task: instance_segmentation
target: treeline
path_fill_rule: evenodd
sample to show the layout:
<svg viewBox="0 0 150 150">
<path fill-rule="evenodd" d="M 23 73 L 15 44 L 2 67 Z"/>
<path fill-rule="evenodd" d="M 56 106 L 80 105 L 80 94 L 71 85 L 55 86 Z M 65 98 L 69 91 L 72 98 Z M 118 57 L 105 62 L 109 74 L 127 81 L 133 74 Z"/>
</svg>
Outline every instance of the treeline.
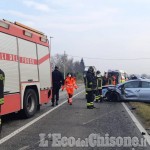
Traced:
<svg viewBox="0 0 150 150">
<path fill-rule="evenodd" d="M 141 77 L 144 78 L 150 79 L 150 75 L 146 74 L 142 74 Z"/>
<path fill-rule="evenodd" d="M 134 74 L 138 79 L 139 78 L 141 78 L 150 79 L 150 75 L 144 73 L 142 74 Z M 129 79 L 133 74 L 130 74 L 128 75 Z"/>
<path fill-rule="evenodd" d="M 83 80 L 83 72 L 85 68 L 85 66 L 83 58 L 82 57 L 81 61 L 74 61 L 73 58 L 69 58 L 67 54 L 61 55 L 62 54 L 57 54 L 51 57 L 51 62 L 52 68 L 53 70 L 55 66 L 58 66 L 60 71 L 66 76 L 68 72 L 71 72 L 75 77 L 76 75 L 77 80 Z"/>
</svg>

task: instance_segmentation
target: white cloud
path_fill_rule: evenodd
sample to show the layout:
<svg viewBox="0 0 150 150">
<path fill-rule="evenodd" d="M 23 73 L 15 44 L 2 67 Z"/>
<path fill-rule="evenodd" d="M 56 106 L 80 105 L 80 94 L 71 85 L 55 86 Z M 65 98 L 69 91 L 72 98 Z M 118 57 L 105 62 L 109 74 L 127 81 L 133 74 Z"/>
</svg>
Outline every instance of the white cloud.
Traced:
<svg viewBox="0 0 150 150">
<path fill-rule="evenodd" d="M 21 18 L 22 22 L 23 23 L 24 23 L 27 25 L 31 25 L 32 27 L 35 25 L 41 28 L 48 29 L 63 30 L 68 32 L 72 31 L 73 32 L 78 32 L 90 30 L 94 30 L 99 29 L 105 27 L 109 27 L 113 25 L 115 23 L 112 21 L 113 15 L 116 15 L 120 10 L 113 8 L 103 8 L 102 10 L 96 11 L 91 11 L 84 13 L 71 15 L 69 14 L 54 14 L 54 12 L 51 16 L 48 14 L 41 15 L 43 14 L 32 15 L 25 13 L 13 10 L 7 10 L 9 11 L 1 10 L 0 11 L 2 13 L 3 13 Z M 39 21 L 40 19 L 40 23 Z"/>
<path fill-rule="evenodd" d="M 47 5 L 47 4 L 40 3 L 30 0 L 24 0 L 23 3 L 27 6 L 35 9 L 38 10 L 46 12 L 49 12 L 50 10 L 48 6 Z"/>
<path fill-rule="evenodd" d="M 19 17 L 23 19 L 21 20 L 27 19 L 28 20 L 32 20 L 32 22 L 37 21 L 35 20 L 39 21 L 38 20 L 35 16 L 31 15 L 26 15 L 25 13 L 13 10 L 9 10 L 5 11 L 6 10 L 0 10 L 0 13 L 7 15 L 6 14 L 9 16 L 15 16 L 15 18 L 17 17 L 18 18 Z M 15 19 L 15 20 L 16 20 L 17 19 Z"/>
</svg>

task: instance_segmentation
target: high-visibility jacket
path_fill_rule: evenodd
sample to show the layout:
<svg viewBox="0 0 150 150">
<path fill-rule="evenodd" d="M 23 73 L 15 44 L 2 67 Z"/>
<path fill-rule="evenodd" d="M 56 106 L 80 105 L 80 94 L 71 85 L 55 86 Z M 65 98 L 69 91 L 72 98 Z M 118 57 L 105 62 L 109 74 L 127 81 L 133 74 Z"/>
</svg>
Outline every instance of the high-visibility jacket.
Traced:
<svg viewBox="0 0 150 150">
<path fill-rule="evenodd" d="M 97 86 L 96 79 L 95 75 L 92 73 L 88 71 L 86 75 L 86 80 L 85 87 L 86 91 L 90 91 L 95 90 Z"/>
<path fill-rule="evenodd" d="M 0 69 L 0 105 L 4 104 L 4 86 L 5 76 L 4 72 Z"/>
<path fill-rule="evenodd" d="M 121 76 L 121 83 L 125 82 L 125 77 L 123 76 Z"/>
<path fill-rule="evenodd" d="M 102 75 L 101 77 L 97 77 L 97 89 L 102 89 Z"/>
<path fill-rule="evenodd" d="M 76 79 L 75 81 L 74 77 L 66 77 L 65 81 L 64 82 L 64 86 L 62 86 L 63 91 L 65 88 L 67 92 L 67 93 L 73 95 L 74 91 L 74 89 L 77 89 L 78 87 L 76 84 Z"/>
<path fill-rule="evenodd" d="M 95 99 L 98 103 L 98 99 L 99 101 L 102 96 L 102 76 L 98 77 L 96 77 L 97 83 L 97 85 L 95 95 Z"/>
</svg>

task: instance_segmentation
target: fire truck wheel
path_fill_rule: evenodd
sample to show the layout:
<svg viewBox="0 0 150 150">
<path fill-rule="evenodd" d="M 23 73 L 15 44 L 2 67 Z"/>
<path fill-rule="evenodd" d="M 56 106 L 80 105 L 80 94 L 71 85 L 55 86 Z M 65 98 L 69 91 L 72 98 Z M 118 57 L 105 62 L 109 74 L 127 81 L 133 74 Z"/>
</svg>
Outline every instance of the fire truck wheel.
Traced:
<svg viewBox="0 0 150 150">
<path fill-rule="evenodd" d="M 26 118 L 30 118 L 31 117 L 35 114 L 37 110 L 37 106 L 38 104 L 36 92 L 32 89 L 27 89 L 25 93 L 24 100 L 23 108 L 23 112 Z"/>
</svg>

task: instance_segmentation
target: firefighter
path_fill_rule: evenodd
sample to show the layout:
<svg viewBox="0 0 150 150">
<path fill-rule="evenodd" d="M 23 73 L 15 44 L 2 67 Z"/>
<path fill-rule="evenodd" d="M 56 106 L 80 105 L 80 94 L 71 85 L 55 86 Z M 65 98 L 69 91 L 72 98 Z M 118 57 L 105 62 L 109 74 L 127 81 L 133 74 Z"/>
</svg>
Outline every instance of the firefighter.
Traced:
<svg viewBox="0 0 150 150">
<path fill-rule="evenodd" d="M 102 101 L 102 79 L 101 72 L 98 70 L 96 73 L 96 79 L 97 83 L 96 92 L 96 98 L 95 102 L 98 102 L 100 100 L 101 103 Z"/>
<path fill-rule="evenodd" d="M 121 83 L 123 83 L 127 80 L 125 80 L 125 76 L 122 75 L 121 78 Z"/>
<path fill-rule="evenodd" d="M 64 86 L 62 86 L 62 92 L 65 88 L 66 89 L 68 96 L 68 102 L 71 106 L 72 104 L 72 97 L 74 93 L 74 89 L 77 89 L 78 88 L 76 84 L 76 80 L 74 78 L 71 73 L 68 73 L 66 78 L 64 82 Z"/>
<path fill-rule="evenodd" d="M 90 66 L 87 72 L 86 77 L 86 89 L 85 89 L 87 93 L 87 109 L 91 109 L 95 108 L 93 103 L 94 99 L 94 89 L 96 88 L 95 81 L 95 77 L 94 70 L 92 66 Z"/>
<path fill-rule="evenodd" d="M 1 108 L 4 103 L 4 86 L 5 76 L 4 72 L 0 69 L 0 133 L 2 128 L 1 114 Z"/>
<path fill-rule="evenodd" d="M 93 85 L 94 85 L 93 90 L 94 97 L 94 101 L 97 101 L 98 98 L 97 93 L 97 77 L 96 72 L 92 73 L 94 74 Z"/>
<path fill-rule="evenodd" d="M 53 72 L 52 73 L 52 106 L 54 106 L 55 100 L 55 95 L 56 97 L 56 105 L 58 105 L 59 97 L 59 91 L 61 87 L 61 85 L 65 84 L 64 83 L 64 80 L 61 72 L 60 72 L 58 67 L 56 65 L 55 68 Z"/>
</svg>

